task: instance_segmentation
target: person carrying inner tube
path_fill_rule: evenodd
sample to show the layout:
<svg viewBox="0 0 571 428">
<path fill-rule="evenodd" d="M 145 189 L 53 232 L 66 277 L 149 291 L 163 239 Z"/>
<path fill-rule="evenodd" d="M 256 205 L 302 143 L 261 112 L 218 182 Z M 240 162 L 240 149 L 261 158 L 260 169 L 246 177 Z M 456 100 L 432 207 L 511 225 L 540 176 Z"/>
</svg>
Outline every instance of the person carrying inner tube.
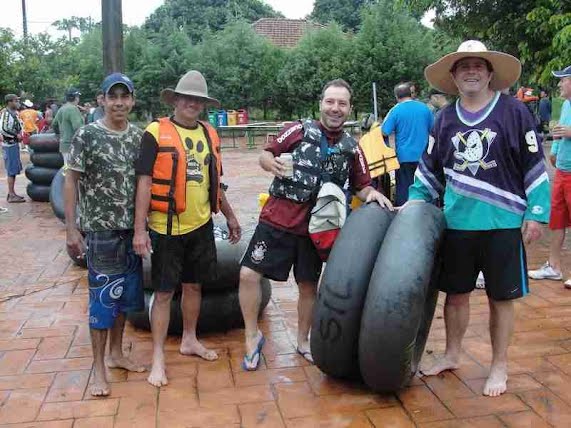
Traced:
<svg viewBox="0 0 571 428">
<path fill-rule="evenodd" d="M 524 244 L 541 238 L 541 224 L 549 220 L 550 192 L 543 154 L 534 119 L 526 107 L 520 101 L 499 92 L 517 82 L 521 72 L 519 59 L 505 53 L 490 51 L 479 41 L 472 40 L 462 43 L 456 52 L 447 55 L 425 69 L 425 76 L 432 86 L 450 95 L 459 95 L 459 99 L 441 112 L 430 135 L 427 148 L 416 171 L 414 184 L 410 187 L 408 204 L 442 198 L 447 225 L 442 248 L 442 267 L 439 288 L 447 294 L 444 311 L 446 330 L 446 352 L 433 366 L 420 371 L 427 376 L 459 368 L 461 342 L 469 323 L 469 299 L 480 269 L 485 277 L 490 309 L 490 331 L 493 355 L 490 372 L 483 390 L 485 396 L 500 396 L 507 388 L 507 351 L 514 325 L 514 300 L 529 293 Z"/>
<path fill-rule="evenodd" d="M 101 120 L 79 128 L 71 142 L 68 167 L 64 187 L 67 245 L 71 256 L 79 257 L 87 252 L 89 295 L 89 322 L 94 361 L 94 378 L 89 392 L 94 396 L 106 396 L 110 394 L 110 386 L 107 379 L 104 358 L 107 338 L 109 330 L 109 355 L 106 361 L 109 368 L 121 368 L 131 371 L 142 372 L 146 369 L 122 354 L 122 341 L 126 312 L 137 312 L 144 309 L 142 266 L 140 257 L 134 253 L 131 245 L 134 222 L 136 178 L 134 165 L 138 155 L 142 131 L 127 120 L 135 101 L 133 82 L 124 74 L 114 73 L 106 77 L 102 84 L 106 114 Z M 76 201 L 79 192 L 80 228 L 86 234 L 85 242 L 76 224 Z"/>
<path fill-rule="evenodd" d="M 245 355 L 241 366 L 246 370 L 256 370 L 259 365 L 264 338 L 257 325 L 258 309 L 261 296 L 259 282 L 262 275 L 276 281 L 286 281 L 293 264 L 295 279 L 299 288 L 297 352 L 309 361 L 313 363 L 309 343 L 309 333 L 318 282 L 322 267 L 322 261 L 314 244 L 308 235 L 310 213 L 326 173 L 330 182 L 342 187 L 348 179 L 350 187 L 363 202 L 377 201 L 382 207 L 392 208 L 390 201 L 371 186 L 371 180 L 366 161 L 357 141 L 342 129 L 352 109 L 351 101 L 352 91 L 348 83 L 340 78 L 329 82 L 324 86 L 320 101 L 320 121 L 297 121 L 281 130 L 277 137 L 264 148 L 259 160 L 261 167 L 275 176 L 269 190 L 270 196 L 261 213 L 258 225 L 241 262 L 239 298 L 245 325 Z"/>
<path fill-rule="evenodd" d="M 217 256 L 213 228 L 212 214 L 221 211 L 226 218 L 232 245 L 241 239 L 241 228 L 226 197 L 221 179 L 222 171 L 220 140 L 216 130 L 207 122 L 197 120 L 207 104 L 219 105 L 219 101 L 208 96 L 206 79 L 199 71 L 191 70 L 180 79 L 175 89 L 164 89 L 161 93 L 162 102 L 174 106 L 174 115 L 151 123 L 146 129 L 142 139 L 140 156 L 136 167 L 138 178 L 134 246 L 136 253 L 146 258 L 151 253 L 153 298 L 150 313 L 151 328 L 153 339 L 153 363 L 148 382 L 157 387 L 168 384 L 165 367 L 164 344 L 169 326 L 171 302 L 176 290 L 182 289 L 181 310 L 183 318 L 183 332 L 179 353 L 185 355 L 195 355 L 211 362 L 219 358 L 214 350 L 208 349 L 197 339 L 196 330 L 200 310 L 202 294 L 201 284 L 216 277 Z"/>
</svg>

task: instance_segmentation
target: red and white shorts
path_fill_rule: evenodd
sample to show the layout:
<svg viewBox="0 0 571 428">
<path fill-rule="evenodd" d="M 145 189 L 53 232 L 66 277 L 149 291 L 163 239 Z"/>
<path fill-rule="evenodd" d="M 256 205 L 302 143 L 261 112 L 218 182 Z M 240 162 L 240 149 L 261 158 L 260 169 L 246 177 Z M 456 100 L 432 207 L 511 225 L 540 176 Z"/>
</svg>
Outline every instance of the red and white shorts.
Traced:
<svg viewBox="0 0 571 428">
<path fill-rule="evenodd" d="M 568 228 L 571 224 L 571 172 L 564 172 L 557 169 L 555 173 L 552 190 L 551 201 L 551 211 L 549 225 L 550 230 L 558 230 Z"/>
</svg>

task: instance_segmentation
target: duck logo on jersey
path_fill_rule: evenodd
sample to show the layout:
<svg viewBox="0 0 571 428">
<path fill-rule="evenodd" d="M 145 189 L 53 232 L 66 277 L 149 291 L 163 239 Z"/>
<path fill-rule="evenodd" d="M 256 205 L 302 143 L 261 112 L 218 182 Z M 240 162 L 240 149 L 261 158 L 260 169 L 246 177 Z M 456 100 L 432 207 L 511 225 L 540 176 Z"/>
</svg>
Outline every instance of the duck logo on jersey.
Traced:
<svg viewBox="0 0 571 428">
<path fill-rule="evenodd" d="M 474 177 L 480 168 L 485 170 L 497 167 L 497 164 L 495 160 L 486 161 L 490 148 L 497 135 L 497 133 L 491 131 L 489 128 L 482 130 L 473 129 L 463 133 L 458 132 L 452 139 L 455 148 L 454 157 L 460 162 L 454 164 L 453 169 L 456 171 L 462 172 L 468 169 Z"/>
</svg>

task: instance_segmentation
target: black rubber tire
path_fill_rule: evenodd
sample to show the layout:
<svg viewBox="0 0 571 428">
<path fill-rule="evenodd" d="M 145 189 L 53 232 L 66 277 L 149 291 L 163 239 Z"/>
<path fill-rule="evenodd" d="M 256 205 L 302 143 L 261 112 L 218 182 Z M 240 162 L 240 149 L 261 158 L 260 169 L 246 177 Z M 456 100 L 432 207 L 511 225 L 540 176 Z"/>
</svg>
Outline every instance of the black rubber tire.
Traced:
<svg viewBox="0 0 571 428">
<path fill-rule="evenodd" d="M 29 143 L 30 148 L 35 152 L 40 153 L 55 153 L 59 152 L 59 138 L 56 134 L 52 133 L 43 133 L 41 134 L 37 134 L 30 136 Z"/>
<path fill-rule="evenodd" d="M 238 296 L 238 290 L 228 290 L 223 292 L 203 294 L 197 329 L 199 333 L 212 332 L 223 332 L 243 326 L 243 320 L 240 308 Z M 152 295 L 152 290 L 145 290 L 145 310 L 141 312 L 127 314 L 127 318 L 134 327 L 146 330 L 150 330 L 150 323 L 149 318 Z M 172 300 L 170 314 L 170 321 L 168 333 L 172 335 L 182 335 L 182 313 L 180 307 L 180 293 L 177 293 Z M 269 280 L 263 278 L 260 283 L 262 288 L 262 298 L 260 306 L 259 314 L 262 314 L 270 299 L 271 295 L 271 286 Z"/>
<path fill-rule="evenodd" d="M 57 169 L 61 168 L 64 164 L 63 156 L 59 152 L 55 153 L 43 153 L 39 152 L 37 153 L 32 153 L 30 157 L 31 162 L 36 166 L 41 167 Z"/>
<path fill-rule="evenodd" d="M 33 183 L 39 185 L 50 186 L 52 182 L 58 171 L 58 169 L 40 167 L 30 164 L 25 168 L 25 176 Z"/>
<path fill-rule="evenodd" d="M 342 229 L 331 252 L 321 281 L 313 317 L 311 340 L 311 351 L 316 365 L 326 374 L 337 377 L 354 379 L 360 377 L 358 358 L 358 342 L 362 311 L 372 271 L 384 238 L 394 215 L 377 204 L 369 204 L 358 209 L 351 214 Z"/>
<path fill-rule="evenodd" d="M 63 167 L 57 173 L 54 178 L 51 184 L 50 193 L 50 200 L 51 206 L 55 216 L 63 222 L 65 222 L 64 199 L 64 185 L 65 177 Z"/>
<path fill-rule="evenodd" d="M 413 204 L 403 210 L 396 216 L 387 232 L 372 274 L 362 315 L 359 343 L 359 363 L 363 381 L 376 392 L 394 392 L 406 386 L 416 371 L 425 346 L 436 303 L 435 281 L 431 280 L 434 269 L 438 248 L 446 225 L 442 212 L 429 203 Z"/>
<path fill-rule="evenodd" d="M 203 283 L 203 288 L 213 292 L 219 292 L 227 290 L 237 290 L 239 286 L 240 269 L 241 267 L 239 263 L 243 254 L 246 250 L 252 235 L 243 236 L 237 244 L 230 244 L 227 239 L 216 239 L 217 261 L 217 279 Z"/>
<path fill-rule="evenodd" d="M 32 183 L 28 183 L 26 190 L 27 194 L 33 201 L 40 202 L 49 202 L 50 186 L 40 185 Z"/>
</svg>

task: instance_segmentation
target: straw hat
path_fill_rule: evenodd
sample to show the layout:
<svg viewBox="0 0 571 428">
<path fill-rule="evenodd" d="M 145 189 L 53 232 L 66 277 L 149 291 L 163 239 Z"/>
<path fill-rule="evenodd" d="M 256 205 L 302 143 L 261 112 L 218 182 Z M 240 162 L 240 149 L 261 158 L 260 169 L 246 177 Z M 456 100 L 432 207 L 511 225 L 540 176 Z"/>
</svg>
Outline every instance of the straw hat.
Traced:
<svg viewBox="0 0 571 428">
<path fill-rule="evenodd" d="M 469 40 L 462 43 L 456 52 L 446 55 L 436 62 L 426 67 L 424 73 L 427 80 L 433 87 L 440 90 L 445 93 L 454 95 L 458 94 L 458 89 L 452 78 L 450 71 L 455 63 L 461 59 L 471 57 L 482 58 L 490 62 L 493 68 L 493 76 L 490 83 L 490 89 L 495 90 L 501 90 L 511 87 L 519 79 L 521 72 L 521 64 L 519 60 L 513 56 L 508 54 L 496 51 L 488 51 L 485 45 L 479 41 L 475 40 Z"/>
<path fill-rule="evenodd" d="M 207 84 L 205 78 L 199 71 L 191 70 L 186 73 L 178 82 L 176 87 L 174 90 L 169 88 L 165 89 L 161 92 L 161 99 L 164 103 L 172 105 L 174 102 L 176 94 L 187 95 L 197 97 L 203 99 L 207 104 L 211 104 L 219 106 L 220 102 L 216 99 L 209 97 L 208 94 Z"/>
</svg>

